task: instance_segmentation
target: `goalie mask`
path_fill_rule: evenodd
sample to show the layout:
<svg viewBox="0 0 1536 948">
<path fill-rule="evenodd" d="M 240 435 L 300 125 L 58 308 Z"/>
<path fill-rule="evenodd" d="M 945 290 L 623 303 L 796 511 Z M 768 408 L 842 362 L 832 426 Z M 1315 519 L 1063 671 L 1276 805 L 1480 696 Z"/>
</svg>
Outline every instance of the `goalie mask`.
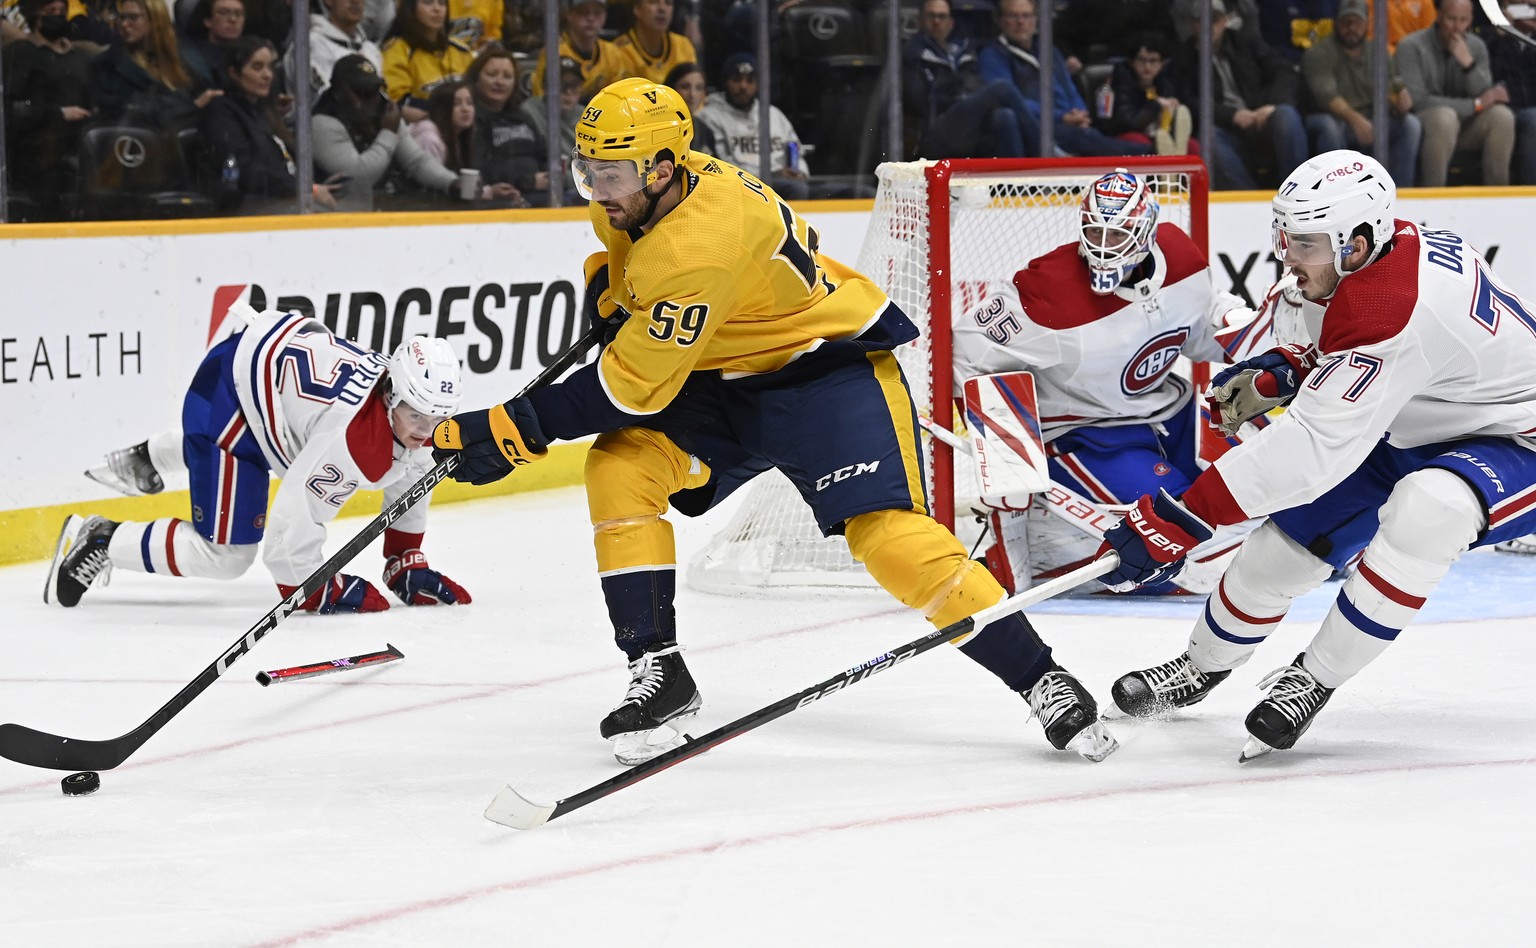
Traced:
<svg viewBox="0 0 1536 948">
<path fill-rule="evenodd" d="M 654 182 L 656 169 L 661 161 L 671 161 L 678 170 L 687 165 L 694 123 L 681 96 L 669 87 L 641 78 L 629 78 L 610 84 L 592 98 L 575 128 L 576 145 L 570 170 L 577 190 L 584 200 L 613 201 L 642 190 Z"/>
<path fill-rule="evenodd" d="M 1077 251 L 1088 264 L 1089 285 L 1097 294 L 1113 293 L 1152 251 L 1152 242 L 1157 230 L 1157 201 L 1141 179 L 1122 168 L 1118 168 L 1091 184 L 1083 198 L 1081 228 L 1078 232 Z"/>
<path fill-rule="evenodd" d="M 1376 258 L 1394 234 L 1396 185 L 1381 164 L 1369 155 L 1349 150 L 1336 150 L 1311 158 L 1291 173 L 1272 199 L 1274 257 L 1285 265 L 1316 266 L 1330 261 L 1341 278 L 1347 274 L 1343 267 L 1344 258 L 1353 252 L 1350 243 L 1363 227 L 1372 239 L 1367 264 Z"/>
<path fill-rule="evenodd" d="M 445 418 L 455 413 L 460 401 L 462 384 L 460 363 L 446 340 L 423 336 L 416 336 L 402 343 L 391 356 L 388 372 L 387 407 L 392 411 L 402 404 L 425 416 Z"/>
</svg>

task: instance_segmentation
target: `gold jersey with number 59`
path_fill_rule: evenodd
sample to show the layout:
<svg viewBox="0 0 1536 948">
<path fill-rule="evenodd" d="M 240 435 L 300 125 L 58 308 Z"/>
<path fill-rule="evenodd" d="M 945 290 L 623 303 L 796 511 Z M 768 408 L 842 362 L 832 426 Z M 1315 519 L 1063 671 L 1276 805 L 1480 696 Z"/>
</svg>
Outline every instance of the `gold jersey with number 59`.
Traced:
<svg viewBox="0 0 1536 948">
<path fill-rule="evenodd" d="M 637 414 L 654 413 L 669 404 L 692 371 L 718 371 L 727 378 L 772 372 L 826 341 L 856 338 L 877 325 L 889 306 L 887 296 L 871 280 L 838 261 L 818 254 L 818 234 L 771 189 L 754 176 L 726 162 L 711 158 L 682 172 L 683 200 L 648 232 L 615 230 L 599 203 L 590 205 L 594 229 L 607 248 L 612 297 L 632 315 L 603 353 L 599 370 L 605 391 L 620 409 Z"/>
</svg>

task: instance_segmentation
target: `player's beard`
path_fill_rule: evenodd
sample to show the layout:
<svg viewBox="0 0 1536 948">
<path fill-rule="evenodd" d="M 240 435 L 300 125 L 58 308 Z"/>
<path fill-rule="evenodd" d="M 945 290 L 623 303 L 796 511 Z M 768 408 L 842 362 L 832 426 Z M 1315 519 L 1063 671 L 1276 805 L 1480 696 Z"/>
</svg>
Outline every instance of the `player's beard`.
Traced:
<svg viewBox="0 0 1536 948">
<path fill-rule="evenodd" d="M 653 200 L 647 187 L 612 202 L 603 202 L 606 211 L 609 204 L 617 205 L 620 210 L 618 217 L 610 215 L 610 223 L 616 230 L 627 231 L 639 228 L 649 223 L 655 212 L 656 200 Z"/>
</svg>

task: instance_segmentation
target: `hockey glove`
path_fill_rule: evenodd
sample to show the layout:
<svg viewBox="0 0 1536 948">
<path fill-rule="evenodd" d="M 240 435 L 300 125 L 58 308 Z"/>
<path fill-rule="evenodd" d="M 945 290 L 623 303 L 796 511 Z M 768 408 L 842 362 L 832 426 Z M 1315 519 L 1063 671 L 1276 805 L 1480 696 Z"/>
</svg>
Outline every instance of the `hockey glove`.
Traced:
<svg viewBox="0 0 1536 948">
<path fill-rule="evenodd" d="M 397 556 L 388 557 L 383 574 L 383 582 L 406 605 L 469 604 L 473 599 L 462 586 L 440 573 L 428 567 L 426 556 L 418 549 L 410 549 Z"/>
<path fill-rule="evenodd" d="M 434 459 L 440 462 L 456 451 L 461 462 L 451 476 L 458 481 L 482 485 L 501 479 L 516 467 L 543 458 L 547 453 L 547 444 L 532 408 L 526 399 L 513 399 L 503 404 L 480 410 L 458 414 L 437 425 L 433 435 Z"/>
<path fill-rule="evenodd" d="M 389 603 L 376 588 L 362 578 L 347 574 L 337 574 L 299 607 L 304 610 L 321 614 L 378 612 L 389 609 Z M 286 598 L 301 587 L 278 584 L 279 591 Z"/>
<path fill-rule="evenodd" d="M 1213 377 L 1209 394 L 1211 419 L 1221 419 L 1214 425 L 1228 437 L 1235 436 L 1244 423 L 1275 408 L 1288 404 L 1295 396 L 1306 376 L 1317 364 L 1316 349 L 1294 345 L 1273 348 L 1252 358 L 1227 367 Z"/>
<path fill-rule="evenodd" d="M 590 255 L 584 263 L 586 286 L 584 305 L 584 314 L 589 326 L 601 326 L 603 330 L 600 339 L 600 344 L 605 346 L 611 343 L 631 313 L 614 301 L 611 292 L 606 252 L 598 252 Z"/>
<path fill-rule="evenodd" d="M 1115 592 L 1128 592 L 1138 587 L 1168 581 L 1179 573 L 1191 549 L 1212 536 L 1213 530 L 1163 490 L 1159 490 L 1156 499 L 1144 494 L 1120 523 L 1105 532 L 1104 541 L 1096 555 L 1101 556 L 1112 550 L 1120 557 L 1119 567 L 1099 580 Z"/>
</svg>

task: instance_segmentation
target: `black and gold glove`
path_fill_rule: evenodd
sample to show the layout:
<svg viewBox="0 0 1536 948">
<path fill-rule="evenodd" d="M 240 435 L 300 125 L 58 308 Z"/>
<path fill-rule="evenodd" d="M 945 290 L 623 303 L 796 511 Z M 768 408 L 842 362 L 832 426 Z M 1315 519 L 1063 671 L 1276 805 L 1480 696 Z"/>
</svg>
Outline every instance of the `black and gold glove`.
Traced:
<svg viewBox="0 0 1536 948">
<path fill-rule="evenodd" d="M 479 485 L 491 483 L 511 473 L 515 467 L 541 459 L 547 454 L 547 443 L 531 405 L 522 397 L 490 408 L 458 414 L 438 424 L 433 435 L 433 457 L 439 462 L 453 454 L 459 455 L 460 463 L 451 476 L 454 480 Z"/>
</svg>

